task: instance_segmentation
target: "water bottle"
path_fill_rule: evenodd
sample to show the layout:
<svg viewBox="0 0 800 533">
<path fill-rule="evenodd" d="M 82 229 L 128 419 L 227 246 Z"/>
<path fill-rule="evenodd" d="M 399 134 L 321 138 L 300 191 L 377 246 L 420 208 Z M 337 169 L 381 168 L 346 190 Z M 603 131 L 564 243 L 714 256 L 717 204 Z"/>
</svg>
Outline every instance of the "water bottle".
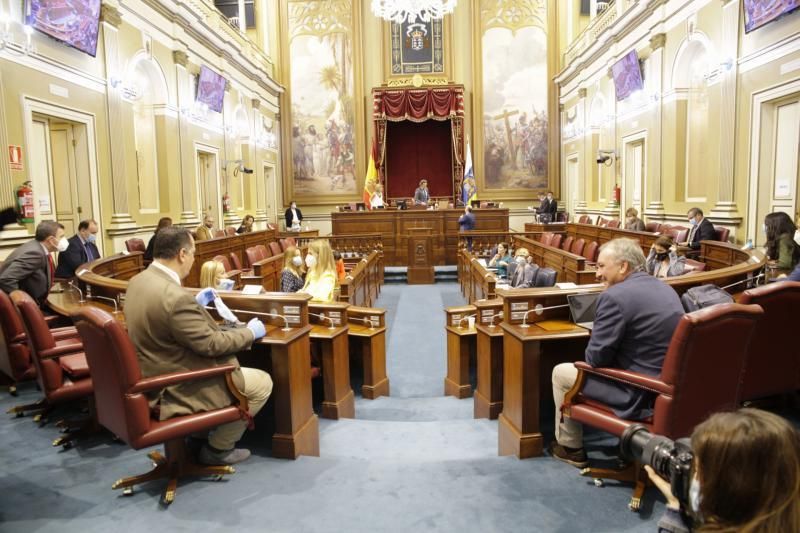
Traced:
<svg viewBox="0 0 800 533">
<path fill-rule="evenodd" d="M 751 239 L 747 239 L 747 240 L 744 247 L 745 250 L 749 250 L 753 249 L 754 245 L 753 244 L 753 240 Z"/>
</svg>

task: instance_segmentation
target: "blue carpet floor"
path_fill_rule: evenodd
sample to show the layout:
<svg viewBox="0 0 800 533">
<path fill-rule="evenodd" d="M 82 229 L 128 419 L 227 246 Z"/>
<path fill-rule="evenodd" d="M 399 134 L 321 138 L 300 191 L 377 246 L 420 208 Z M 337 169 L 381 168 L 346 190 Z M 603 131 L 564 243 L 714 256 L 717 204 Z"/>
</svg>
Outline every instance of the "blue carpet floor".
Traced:
<svg viewBox="0 0 800 533">
<path fill-rule="evenodd" d="M 648 491 L 640 514 L 626 510 L 631 488 L 610 483 L 599 489 L 571 467 L 547 457 L 524 460 L 497 456 L 497 422 L 472 419 L 472 399 L 459 400 L 441 395 L 446 361 L 443 307 L 463 304 L 457 283 L 442 283 L 427 286 L 385 285 L 376 306 L 388 309 L 387 367 L 393 397 L 356 401 L 356 420 L 320 421 L 321 456 L 292 461 L 272 459 L 259 433 L 247 435 L 244 442 L 255 454 L 225 481 L 188 480 L 179 485 L 175 502 L 167 509 L 159 508 L 160 482 L 143 485 L 129 498 L 109 489 L 115 479 L 148 470 L 147 450 L 134 451 L 101 435 L 66 451 L 49 445 L 59 432 L 52 426 L 38 427 L 28 418 L 5 418 L 0 425 L 0 529 L 4 531 L 175 531 L 372 532 L 441 531 L 480 532 L 529 531 L 574 532 L 578 531 L 653 532 L 664 503 L 653 490 Z M 600 461 L 614 455 L 615 442 L 601 434 L 588 434 L 589 456 Z M 0 410 L 39 397 L 34 387 L 24 387 L 16 399 L 0 392 Z M 552 413 L 544 425 L 552 432 Z"/>
</svg>

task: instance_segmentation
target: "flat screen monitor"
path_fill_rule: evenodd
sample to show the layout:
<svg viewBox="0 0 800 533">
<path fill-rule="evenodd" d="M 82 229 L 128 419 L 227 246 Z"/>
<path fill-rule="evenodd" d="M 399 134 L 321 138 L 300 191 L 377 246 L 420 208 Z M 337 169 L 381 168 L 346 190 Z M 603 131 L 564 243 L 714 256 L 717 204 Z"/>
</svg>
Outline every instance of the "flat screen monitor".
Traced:
<svg viewBox="0 0 800 533">
<path fill-rule="evenodd" d="M 364 211 L 366 210 L 366 206 L 364 202 L 357 202 L 356 205 L 356 211 Z"/>
<path fill-rule="evenodd" d="M 405 210 L 407 209 L 407 205 L 406 200 L 398 200 L 396 204 L 397 205 L 397 209 L 401 210 Z"/>
<path fill-rule="evenodd" d="M 471 203 L 471 207 L 474 208 L 479 208 L 480 206 L 480 200 L 472 200 Z"/>
<path fill-rule="evenodd" d="M 201 67 L 198 79 L 196 101 L 208 105 L 208 108 L 218 113 L 222 111 L 225 89 L 227 81 L 224 77 L 204 65 Z"/>
<path fill-rule="evenodd" d="M 627 98 L 634 92 L 644 88 L 642 75 L 637 52 L 632 50 L 611 67 L 617 101 L 621 101 Z"/>
<path fill-rule="evenodd" d="M 94 57 L 96 53 L 99 27 L 101 0 L 27 0 L 28 14 L 26 18 L 27 23 L 38 30 L 50 36 Z"/>
<path fill-rule="evenodd" d="M 746 33 L 758 28 L 800 7 L 800 0 L 744 0 L 745 28 Z"/>
</svg>

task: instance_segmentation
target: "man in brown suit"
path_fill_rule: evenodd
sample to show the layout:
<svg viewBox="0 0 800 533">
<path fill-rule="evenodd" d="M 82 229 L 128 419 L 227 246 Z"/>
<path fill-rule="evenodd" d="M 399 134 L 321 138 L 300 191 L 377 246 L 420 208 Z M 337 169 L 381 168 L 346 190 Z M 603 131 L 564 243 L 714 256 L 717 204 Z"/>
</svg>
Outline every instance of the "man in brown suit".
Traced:
<svg viewBox="0 0 800 533">
<path fill-rule="evenodd" d="M 181 287 L 181 282 L 190 272 L 194 259 L 195 245 L 188 230 L 176 227 L 163 228 L 157 235 L 154 247 L 154 261 L 147 269 L 130 280 L 124 312 L 129 335 L 136 349 L 142 372 L 145 377 L 189 370 L 195 370 L 233 363 L 238 364 L 235 353 L 249 348 L 253 342 L 265 335 L 265 326 L 254 318 L 243 328 L 222 330 L 204 308 L 215 296 L 212 289 L 203 290 L 196 297 Z M 161 421 L 175 416 L 212 410 L 230 405 L 233 399 L 223 377 L 217 377 L 167 387 L 150 397 L 151 406 L 158 405 Z M 248 459 L 249 450 L 233 448 L 248 424 L 242 420 L 218 426 L 199 453 L 199 461 L 206 464 L 233 464 Z M 267 400 L 272 390 L 270 375 L 258 369 L 240 368 L 233 373 L 234 384 L 248 399 L 250 415 L 255 416 Z"/>
<path fill-rule="evenodd" d="M 203 223 L 197 227 L 196 232 L 198 242 L 199 241 L 212 239 L 214 237 L 213 230 L 214 223 L 214 219 L 213 215 L 209 214 L 205 214 L 203 218 Z"/>
</svg>

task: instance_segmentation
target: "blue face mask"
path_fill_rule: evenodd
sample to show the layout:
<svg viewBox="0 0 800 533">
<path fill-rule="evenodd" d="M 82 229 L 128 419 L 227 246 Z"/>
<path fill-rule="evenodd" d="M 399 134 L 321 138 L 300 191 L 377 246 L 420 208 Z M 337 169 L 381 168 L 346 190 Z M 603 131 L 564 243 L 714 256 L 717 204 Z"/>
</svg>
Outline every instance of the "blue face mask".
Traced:
<svg viewBox="0 0 800 533">
<path fill-rule="evenodd" d="M 695 218 L 693 218 L 689 220 L 690 225 L 695 226 L 693 225 L 697 225 L 697 222 Z"/>
<path fill-rule="evenodd" d="M 96 241 L 96 235 L 94 234 L 89 234 L 86 240 L 87 243 L 95 243 Z"/>
</svg>

